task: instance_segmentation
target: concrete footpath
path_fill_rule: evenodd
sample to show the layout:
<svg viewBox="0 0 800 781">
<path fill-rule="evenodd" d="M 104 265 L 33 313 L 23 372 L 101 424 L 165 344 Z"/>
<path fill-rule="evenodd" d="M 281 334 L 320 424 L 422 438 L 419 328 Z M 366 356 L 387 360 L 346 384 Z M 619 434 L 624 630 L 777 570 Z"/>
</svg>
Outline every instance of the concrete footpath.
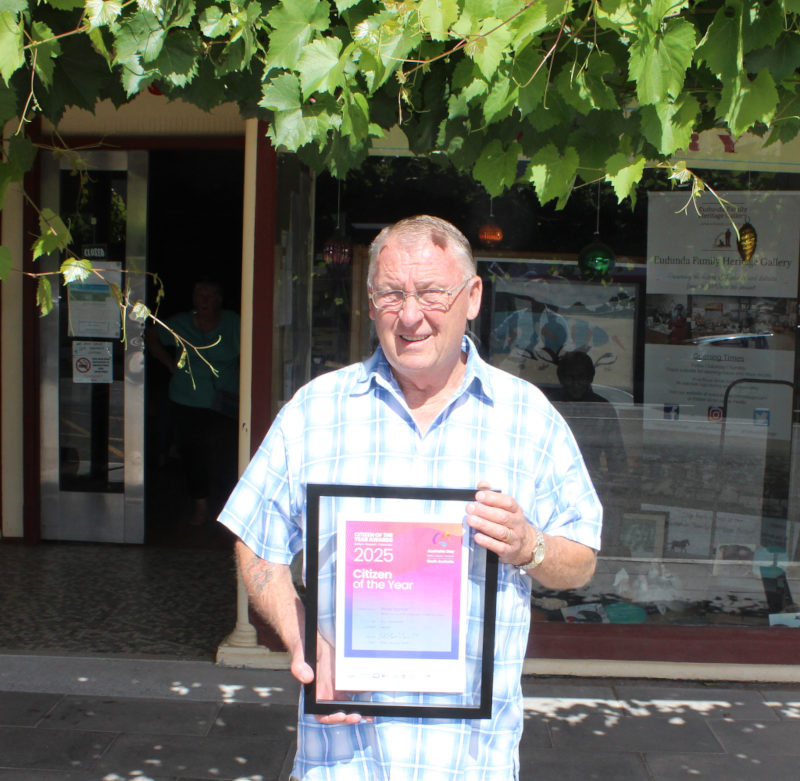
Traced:
<svg viewBox="0 0 800 781">
<path fill-rule="evenodd" d="M 209 662 L 64 656 L 0 654 L 0 781 L 201 781 L 286 781 L 294 750 L 297 687 L 287 672 L 222 668 Z M 687 779 L 795 779 L 800 772 L 800 684 L 712 684 L 634 680 L 630 679 L 524 678 L 526 719 L 521 751 L 521 781 L 622 781 Z"/>
</svg>

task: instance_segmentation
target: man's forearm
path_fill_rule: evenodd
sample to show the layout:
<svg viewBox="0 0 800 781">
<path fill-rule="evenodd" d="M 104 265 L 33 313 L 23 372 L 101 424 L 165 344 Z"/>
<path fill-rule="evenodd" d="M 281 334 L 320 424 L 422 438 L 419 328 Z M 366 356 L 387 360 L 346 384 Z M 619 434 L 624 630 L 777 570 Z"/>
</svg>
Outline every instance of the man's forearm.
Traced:
<svg viewBox="0 0 800 781">
<path fill-rule="evenodd" d="M 596 552 L 591 548 L 582 544 L 563 537 L 546 535 L 546 555 L 541 565 L 533 569 L 529 570 L 529 574 L 541 583 L 545 588 L 560 590 L 566 589 L 579 588 L 587 583 L 594 573 L 596 562 Z"/>
<path fill-rule="evenodd" d="M 304 610 L 303 605 L 293 585 L 290 567 L 286 565 L 273 563 L 260 558 L 241 541 L 237 541 L 235 548 L 239 569 L 252 604 L 257 611 L 276 631 L 289 652 L 293 654 L 302 647 L 304 634 Z"/>
</svg>

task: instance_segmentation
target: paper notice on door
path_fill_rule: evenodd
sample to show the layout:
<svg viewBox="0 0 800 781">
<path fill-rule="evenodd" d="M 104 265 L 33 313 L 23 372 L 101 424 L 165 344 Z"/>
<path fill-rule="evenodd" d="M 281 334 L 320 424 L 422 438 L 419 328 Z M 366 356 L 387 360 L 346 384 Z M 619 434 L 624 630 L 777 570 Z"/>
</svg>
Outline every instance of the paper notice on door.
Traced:
<svg viewBox="0 0 800 781">
<path fill-rule="evenodd" d="M 72 341 L 72 351 L 73 383 L 102 383 L 111 384 L 113 380 L 113 342 L 107 341 Z"/>
</svg>

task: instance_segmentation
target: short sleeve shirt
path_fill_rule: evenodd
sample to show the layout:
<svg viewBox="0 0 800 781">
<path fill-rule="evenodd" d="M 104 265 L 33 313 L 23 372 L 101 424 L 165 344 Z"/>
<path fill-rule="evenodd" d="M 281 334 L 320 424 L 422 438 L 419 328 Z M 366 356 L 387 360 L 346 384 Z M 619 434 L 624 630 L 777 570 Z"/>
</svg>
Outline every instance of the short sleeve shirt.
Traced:
<svg viewBox="0 0 800 781">
<path fill-rule="evenodd" d="M 240 319 L 237 313 L 222 309 L 217 327 L 212 331 L 202 331 L 195 326 L 192 312 L 183 312 L 166 319 L 166 325 L 191 344 L 201 348 L 202 355 L 219 374 L 215 377 L 211 369 L 190 347 L 187 351 L 187 363 L 171 375 L 168 393 L 171 400 L 185 406 L 211 408 L 217 391 L 225 391 L 238 395 L 240 340 Z M 175 337 L 163 327 L 158 327 L 159 340 L 166 345 L 175 346 Z"/>
<path fill-rule="evenodd" d="M 482 362 L 473 344 L 465 336 L 466 370 L 461 386 L 424 435 L 417 426 L 380 348 L 369 360 L 316 378 L 304 387 L 284 406 L 223 510 L 219 519 L 262 559 L 287 565 L 304 546 L 306 499 L 307 483 L 328 483 L 463 488 L 485 481 L 515 498 L 532 524 L 545 531 L 599 549 L 602 509 L 574 439 L 564 420 L 535 386 Z M 300 712 L 294 776 L 307 781 L 505 781 L 518 778 L 518 747 L 523 725 L 521 678 L 529 632 L 531 578 L 513 566 L 499 565 L 492 718 L 487 720 L 442 720 L 376 717 L 375 722 L 343 726 L 324 726 Z"/>
</svg>

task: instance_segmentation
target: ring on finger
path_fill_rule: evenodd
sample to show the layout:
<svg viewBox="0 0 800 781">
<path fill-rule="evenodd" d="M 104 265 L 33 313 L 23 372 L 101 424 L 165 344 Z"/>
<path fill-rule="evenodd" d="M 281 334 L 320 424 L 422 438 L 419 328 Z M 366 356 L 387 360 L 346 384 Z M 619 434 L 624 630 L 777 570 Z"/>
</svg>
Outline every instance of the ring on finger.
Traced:
<svg viewBox="0 0 800 781">
<path fill-rule="evenodd" d="M 505 543 L 509 543 L 511 539 L 512 533 L 511 529 L 509 528 L 508 528 L 505 535 L 504 540 Z"/>
</svg>

